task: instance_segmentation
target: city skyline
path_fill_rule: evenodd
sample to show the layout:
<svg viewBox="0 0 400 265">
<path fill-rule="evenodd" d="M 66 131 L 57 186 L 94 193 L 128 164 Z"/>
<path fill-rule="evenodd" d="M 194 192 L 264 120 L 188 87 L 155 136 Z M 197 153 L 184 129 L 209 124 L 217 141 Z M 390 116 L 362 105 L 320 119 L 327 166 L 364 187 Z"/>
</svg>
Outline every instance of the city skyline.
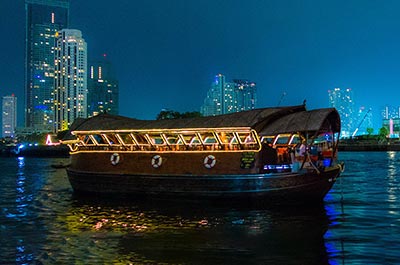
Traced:
<svg viewBox="0 0 400 265">
<path fill-rule="evenodd" d="M 157 113 L 166 108 L 178 111 L 198 111 L 203 102 L 213 76 L 219 72 L 237 78 L 246 78 L 257 82 L 258 107 L 301 104 L 305 98 L 310 109 L 329 106 L 328 90 L 337 87 L 353 89 L 356 104 L 373 110 L 374 117 L 378 117 L 384 106 L 400 106 L 400 79 L 397 73 L 400 60 L 400 54 L 397 48 L 400 38 L 397 33 L 400 29 L 400 19 L 395 12 L 400 6 L 398 1 L 386 1 L 382 3 L 374 1 L 337 1 L 333 2 L 309 1 L 209 1 L 194 3 L 184 1 L 140 3 L 129 1 L 119 1 L 107 6 L 105 1 L 79 1 L 71 0 L 70 11 L 70 27 L 81 30 L 88 44 L 88 55 L 95 57 L 106 52 L 116 69 L 120 93 L 120 115 L 145 119 L 154 119 Z M 1 33 L 5 36 L 12 36 L 9 41 L 0 44 L 3 59 L 0 68 L 0 91 L 2 96 L 14 93 L 24 102 L 24 23 L 17 14 L 23 15 L 25 11 L 23 1 L 8 1 L 1 4 Z M 24 111 L 19 107 L 19 124 Z"/>
</svg>

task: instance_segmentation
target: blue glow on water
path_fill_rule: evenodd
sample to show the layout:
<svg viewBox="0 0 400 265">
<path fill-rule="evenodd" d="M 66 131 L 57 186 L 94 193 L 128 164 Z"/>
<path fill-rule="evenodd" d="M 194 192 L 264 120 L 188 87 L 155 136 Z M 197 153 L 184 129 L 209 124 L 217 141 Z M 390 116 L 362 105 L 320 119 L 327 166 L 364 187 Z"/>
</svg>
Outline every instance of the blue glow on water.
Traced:
<svg viewBox="0 0 400 265">
<path fill-rule="evenodd" d="M 3 170 L 0 180 L 0 260 L 6 264 L 69 264 L 73 263 L 92 264 L 111 264 L 117 262 L 124 264 L 197 264 L 228 264 L 234 261 L 239 264 L 399 264 L 398 247 L 400 243 L 400 182 L 400 152 L 372 153 L 341 153 L 339 158 L 346 163 L 346 171 L 327 195 L 322 206 L 304 207 L 276 207 L 272 208 L 243 207 L 233 204 L 228 207 L 180 202 L 171 203 L 116 200 L 112 201 L 100 198 L 79 200 L 73 194 L 64 169 L 54 169 L 50 165 L 60 163 L 57 159 L 15 158 L 0 158 L 0 165 Z"/>
</svg>

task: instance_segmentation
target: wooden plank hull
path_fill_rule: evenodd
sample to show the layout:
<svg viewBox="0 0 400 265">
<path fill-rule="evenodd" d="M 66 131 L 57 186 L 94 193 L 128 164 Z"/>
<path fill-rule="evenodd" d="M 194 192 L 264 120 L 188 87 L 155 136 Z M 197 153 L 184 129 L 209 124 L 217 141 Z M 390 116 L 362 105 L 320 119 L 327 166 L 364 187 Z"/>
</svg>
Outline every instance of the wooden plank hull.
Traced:
<svg viewBox="0 0 400 265">
<path fill-rule="evenodd" d="M 299 172 L 289 172 L 261 174 L 257 163 L 258 153 L 244 154 L 240 152 L 214 153 L 216 163 L 210 168 L 205 166 L 205 158 L 209 153 L 164 153 L 160 154 L 155 152 L 139 154 L 119 153 L 119 160 L 117 164 L 111 163 L 113 153 L 76 153 L 71 156 L 71 165 L 67 170 L 70 183 L 76 193 L 125 194 L 136 195 L 211 198 L 255 198 L 262 197 L 270 199 L 285 201 L 294 200 L 317 200 L 321 201 L 340 175 L 341 170 L 340 166 L 330 167 L 319 173 L 311 170 L 303 170 Z M 162 163 L 155 167 L 151 160 L 157 155 L 161 155 Z"/>
</svg>

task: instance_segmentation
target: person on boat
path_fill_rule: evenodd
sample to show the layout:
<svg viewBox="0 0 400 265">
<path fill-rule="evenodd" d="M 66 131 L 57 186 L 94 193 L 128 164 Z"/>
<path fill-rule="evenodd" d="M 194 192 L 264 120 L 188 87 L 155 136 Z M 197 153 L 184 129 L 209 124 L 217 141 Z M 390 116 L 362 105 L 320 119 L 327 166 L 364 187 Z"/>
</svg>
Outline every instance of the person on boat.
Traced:
<svg viewBox="0 0 400 265">
<path fill-rule="evenodd" d="M 298 161 L 302 161 L 303 160 L 305 155 L 306 149 L 305 141 L 303 140 L 301 143 L 297 144 L 296 148 L 295 149 L 295 154 L 296 158 Z"/>
<path fill-rule="evenodd" d="M 277 150 L 274 148 L 273 147 L 272 143 L 267 140 L 264 140 L 262 144 L 262 147 L 260 153 L 260 172 L 263 173 L 269 173 L 270 170 L 265 168 L 266 165 L 276 165 L 278 161 L 278 157 Z"/>
</svg>

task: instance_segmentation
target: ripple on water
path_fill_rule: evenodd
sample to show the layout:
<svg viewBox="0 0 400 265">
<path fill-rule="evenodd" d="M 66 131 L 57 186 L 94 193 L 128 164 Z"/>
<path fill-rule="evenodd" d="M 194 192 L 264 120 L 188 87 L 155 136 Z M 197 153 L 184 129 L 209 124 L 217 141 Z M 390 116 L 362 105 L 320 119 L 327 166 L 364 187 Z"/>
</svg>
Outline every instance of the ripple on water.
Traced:
<svg viewBox="0 0 400 265">
<path fill-rule="evenodd" d="M 14 264 L 32 263 L 53 264 L 61 263 L 122 264 L 278 264 L 395 264 L 399 262 L 398 254 L 400 222 L 398 172 L 400 157 L 397 153 L 340 153 L 340 159 L 346 161 L 346 171 L 326 198 L 325 204 L 312 207 L 259 208 L 251 205 L 217 206 L 212 204 L 156 201 L 92 199 L 76 198 L 73 194 L 63 169 L 54 169 L 50 165 L 61 160 L 7 158 L 0 160 L 0 165 L 4 170 L 0 183 L 0 230 L 0 260 Z"/>
</svg>

